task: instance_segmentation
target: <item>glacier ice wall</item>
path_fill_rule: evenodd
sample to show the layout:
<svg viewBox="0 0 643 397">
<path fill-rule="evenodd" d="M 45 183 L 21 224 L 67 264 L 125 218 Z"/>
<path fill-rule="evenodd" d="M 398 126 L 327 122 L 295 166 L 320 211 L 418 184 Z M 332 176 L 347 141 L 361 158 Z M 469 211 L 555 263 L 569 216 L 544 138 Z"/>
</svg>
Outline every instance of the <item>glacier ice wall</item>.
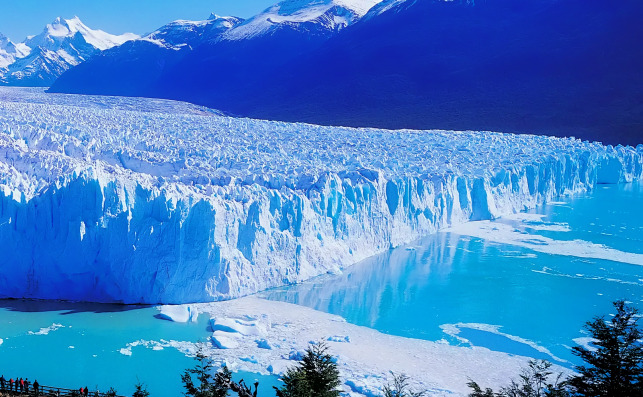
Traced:
<svg viewBox="0 0 643 397">
<path fill-rule="evenodd" d="M 571 139 L 483 132 L 426 131 L 393 131 L 340 128 L 229 118 L 181 103 L 141 99 L 48 95 L 36 90 L 2 88 L 0 92 L 0 297 L 18 297 L 136 303 L 180 303 L 231 298 L 329 273 L 452 224 L 495 217 L 523 210 L 562 195 L 591 189 L 597 184 L 627 182 L 643 176 L 643 147 L 613 147 Z"/>
</svg>

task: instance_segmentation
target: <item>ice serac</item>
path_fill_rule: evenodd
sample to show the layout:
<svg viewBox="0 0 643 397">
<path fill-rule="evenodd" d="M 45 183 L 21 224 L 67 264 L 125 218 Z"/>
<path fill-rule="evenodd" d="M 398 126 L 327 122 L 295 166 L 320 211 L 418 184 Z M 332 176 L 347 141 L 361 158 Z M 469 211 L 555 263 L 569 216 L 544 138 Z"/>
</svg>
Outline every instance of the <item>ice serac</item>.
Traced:
<svg viewBox="0 0 643 397">
<path fill-rule="evenodd" d="M 642 176 L 643 147 L 614 147 L 572 139 L 484 132 L 429 131 L 393 131 L 326 127 L 223 117 L 195 106 L 175 102 L 144 99 L 46 95 L 36 90 L 0 88 L 0 253 L 0 297 L 11 297 L 157 303 L 177 303 L 226 299 L 340 270 L 358 261 L 453 224 L 513 213 L 565 194 L 591 189 L 598 183 L 626 182 Z"/>
</svg>

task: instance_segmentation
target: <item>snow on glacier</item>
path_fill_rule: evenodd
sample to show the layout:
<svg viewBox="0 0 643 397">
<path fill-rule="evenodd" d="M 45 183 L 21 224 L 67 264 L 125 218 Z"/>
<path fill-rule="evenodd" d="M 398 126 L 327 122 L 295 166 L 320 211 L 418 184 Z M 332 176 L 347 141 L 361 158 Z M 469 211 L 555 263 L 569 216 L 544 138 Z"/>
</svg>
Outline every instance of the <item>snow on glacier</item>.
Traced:
<svg viewBox="0 0 643 397">
<path fill-rule="evenodd" d="M 514 213 L 566 194 L 590 189 L 597 184 L 626 182 L 642 176 L 643 147 L 614 147 L 572 139 L 467 131 L 397 131 L 328 127 L 225 117 L 197 106 L 170 101 L 46 94 L 34 89 L 0 88 L 0 249 L 3 259 L 0 269 L 0 296 L 140 303 L 179 303 L 232 298 L 341 269 L 363 259 L 448 226 Z"/>
</svg>

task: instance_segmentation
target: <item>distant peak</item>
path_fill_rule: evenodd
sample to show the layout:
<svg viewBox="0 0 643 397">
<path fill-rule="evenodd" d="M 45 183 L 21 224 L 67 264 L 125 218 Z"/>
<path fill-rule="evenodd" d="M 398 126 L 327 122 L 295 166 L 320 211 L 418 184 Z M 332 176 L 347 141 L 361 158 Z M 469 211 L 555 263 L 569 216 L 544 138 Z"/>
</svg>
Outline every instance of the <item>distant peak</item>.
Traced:
<svg viewBox="0 0 643 397">
<path fill-rule="evenodd" d="M 302 11 L 322 8 L 341 7 L 352 11 L 361 16 L 365 14 L 375 5 L 381 2 L 383 0 L 285 0 L 271 7 L 267 10 L 277 11 L 283 15 L 288 15 L 302 12 Z"/>
<path fill-rule="evenodd" d="M 210 21 L 226 21 L 234 23 L 238 23 L 244 20 L 245 19 L 233 16 L 222 16 L 215 13 L 211 13 L 208 19 Z"/>
<path fill-rule="evenodd" d="M 81 36 L 86 43 L 101 51 L 121 44 L 127 41 L 138 38 L 137 35 L 127 33 L 122 35 L 113 35 L 100 30 L 91 29 L 83 23 L 77 15 L 69 19 L 65 19 L 61 17 L 55 18 L 52 23 L 46 25 L 45 29 L 37 36 L 28 37 L 23 43 L 30 48 L 34 48 L 40 46 L 52 51 L 58 51 L 69 40 L 79 40 Z"/>
<path fill-rule="evenodd" d="M 354 23 L 367 14 L 370 9 L 383 0 L 284 0 L 268 8 L 261 13 L 245 21 L 225 35 L 226 40 L 241 40 L 265 34 L 282 25 L 288 25 L 295 26 L 299 24 L 310 23 L 316 24 L 327 32 L 336 31 Z"/>
<path fill-rule="evenodd" d="M 15 46 L 13 42 L 7 37 L 1 33 L 0 34 L 0 50 L 3 50 L 10 53 L 15 53 Z"/>
<path fill-rule="evenodd" d="M 74 32 L 80 29 L 88 29 L 87 27 L 81 20 L 78 16 L 74 16 L 73 18 L 67 19 L 60 17 L 55 18 L 53 22 L 48 25 L 54 27 L 62 27 L 66 28 L 71 31 Z"/>
</svg>

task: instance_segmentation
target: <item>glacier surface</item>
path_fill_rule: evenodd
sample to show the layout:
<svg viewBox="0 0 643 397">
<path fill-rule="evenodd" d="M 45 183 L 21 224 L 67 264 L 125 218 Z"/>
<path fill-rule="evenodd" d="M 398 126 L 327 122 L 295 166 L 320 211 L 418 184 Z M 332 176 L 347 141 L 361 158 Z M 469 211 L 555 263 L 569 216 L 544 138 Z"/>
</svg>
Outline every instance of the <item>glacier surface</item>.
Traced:
<svg viewBox="0 0 643 397">
<path fill-rule="evenodd" d="M 337 271 L 358 261 L 449 226 L 511 214 L 564 195 L 591 189 L 598 183 L 629 182 L 643 175 L 643 147 L 614 147 L 572 139 L 484 132 L 386 130 L 343 128 L 232 118 L 189 104 L 162 100 L 45 94 L 37 89 L 0 88 L 0 297 L 17 297 L 135 303 L 179 303 L 227 299 Z"/>
</svg>

